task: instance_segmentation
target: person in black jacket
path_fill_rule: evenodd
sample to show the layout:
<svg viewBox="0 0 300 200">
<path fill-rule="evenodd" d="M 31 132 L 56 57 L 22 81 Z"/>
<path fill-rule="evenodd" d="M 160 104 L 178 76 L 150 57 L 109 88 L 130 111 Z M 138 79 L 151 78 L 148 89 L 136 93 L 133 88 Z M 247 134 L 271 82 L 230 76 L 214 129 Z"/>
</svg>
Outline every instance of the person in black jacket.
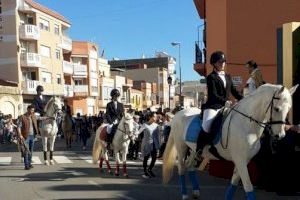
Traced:
<svg viewBox="0 0 300 200">
<path fill-rule="evenodd" d="M 203 117 L 202 128 L 197 140 L 197 146 L 196 150 L 197 154 L 196 158 L 199 162 L 203 149 L 205 145 L 212 141 L 214 134 L 210 133 L 212 124 L 214 119 L 223 106 L 224 107 L 226 103 L 230 104 L 232 103 L 228 100 L 231 93 L 235 98 L 239 100 L 243 98 L 243 97 L 235 88 L 232 81 L 230 75 L 226 74 L 224 70 L 226 62 L 226 59 L 224 53 L 220 51 L 217 51 L 212 54 L 210 59 L 210 63 L 213 67 L 212 73 L 207 76 L 207 101 L 204 106 Z M 197 162 L 197 166 L 201 163 Z"/>
<path fill-rule="evenodd" d="M 43 116 L 45 113 L 44 109 L 47 103 L 47 102 L 46 98 L 42 94 L 44 90 L 43 86 L 39 85 L 38 85 L 36 89 L 37 93 L 37 96 L 34 97 L 33 103 L 35 110 L 35 112 L 39 114 L 41 116 Z"/>
<path fill-rule="evenodd" d="M 115 133 L 117 129 L 117 127 L 120 121 L 124 115 L 124 108 L 122 103 L 118 102 L 118 97 L 120 96 L 120 92 L 116 89 L 112 89 L 110 96 L 111 94 L 112 101 L 107 104 L 106 109 L 106 118 L 107 122 L 111 125 L 109 125 L 111 128 L 110 134 L 108 134 L 108 143 L 111 143 L 113 139 Z"/>
</svg>

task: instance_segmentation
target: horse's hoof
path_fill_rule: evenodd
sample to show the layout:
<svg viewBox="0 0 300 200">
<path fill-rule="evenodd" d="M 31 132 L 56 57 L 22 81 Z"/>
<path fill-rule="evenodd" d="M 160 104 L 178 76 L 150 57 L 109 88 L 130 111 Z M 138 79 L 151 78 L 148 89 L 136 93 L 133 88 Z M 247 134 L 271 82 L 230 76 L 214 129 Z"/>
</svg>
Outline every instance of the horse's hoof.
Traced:
<svg viewBox="0 0 300 200">
<path fill-rule="evenodd" d="M 188 195 L 182 195 L 182 200 L 188 200 L 189 199 Z"/>
<path fill-rule="evenodd" d="M 193 190 L 192 195 L 193 200 L 194 199 L 198 199 L 200 196 L 200 190 Z"/>
<path fill-rule="evenodd" d="M 46 167 L 47 166 L 49 166 L 49 161 L 47 159 L 45 162 Z"/>
<path fill-rule="evenodd" d="M 54 161 L 52 160 L 50 160 L 50 165 L 54 165 Z"/>
<path fill-rule="evenodd" d="M 126 173 L 125 175 L 124 173 L 124 177 L 127 178 L 130 176 Z"/>
<path fill-rule="evenodd" d="M 102 173 L 103 171 L 103 169 L 101 168 L 99 168 L 99 172 Z"/>
</svg>

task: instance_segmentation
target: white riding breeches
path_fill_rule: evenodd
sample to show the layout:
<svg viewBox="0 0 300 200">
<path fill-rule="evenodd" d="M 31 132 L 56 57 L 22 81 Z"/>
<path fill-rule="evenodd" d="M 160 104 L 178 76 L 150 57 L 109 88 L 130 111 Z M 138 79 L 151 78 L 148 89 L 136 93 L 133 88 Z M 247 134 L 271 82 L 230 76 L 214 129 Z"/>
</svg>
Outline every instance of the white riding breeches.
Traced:
<svg viewBox="0 0 300 200">
<path fill-rule="evenodd" d="M 220 110 L 221 109 L 205 109 L 203 114 L 203 118 L 202 127 L 205 132 L 209 133 L 211 129 L 212 124 L 216 116 Z"/>
</svg>

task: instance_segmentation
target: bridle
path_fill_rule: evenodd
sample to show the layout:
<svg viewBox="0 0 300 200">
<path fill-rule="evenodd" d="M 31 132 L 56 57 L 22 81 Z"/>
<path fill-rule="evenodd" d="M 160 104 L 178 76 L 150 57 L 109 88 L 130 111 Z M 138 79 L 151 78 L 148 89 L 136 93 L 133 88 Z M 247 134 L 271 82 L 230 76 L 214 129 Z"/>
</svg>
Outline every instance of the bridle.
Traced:
<svg viewBox="0 0 300 200">
<path fill-rule="evenodd" d="M 120 129 L 118 124 L 117 130 L 118 130 L 123 133 L 125 134 L 123 135 L 127 135 L 129 138 L 130 134 L 130 131 L 127 131 L 126 126 L 124 121 L 123 124 L 123 129 Z M 129 120 L 133 119 L 131 118 L 127 119 L 126 120 L 126 121 Z"/>
<path fill-rule="evenodd" d="M 267 108 L 265 113 L 267 114 L 269 110 L 270 109 L 271 109 L 270 113 L 270 117 L 268 121 L 266 122 L 260 121 L 256 119 L 251 116 L 240 111 L 235 108 L 237 105 L 233 106 L 235 107 L 230 108 L 230 110 L 227 115 L 228 116 L 233 110 L 246 118 L 247 118 L 251 121 L 249 122 L 254 122 L 261 127 L 269 131 L 270 134 L 274 136 L 275 135 L 272 129 L 272 125 L 276 125 L 280 124 L 283 125 L 287 123 L 283 121 L 273 121 L 273 116 L 272 118 L 274 105 L 274 100 L 280 100 L 280 98 L 276 96 L 277 90 L 273 95 L 271 100 Z M 228 132 L 229 133 L 230 126 L 232 117 L 232 115 L 231 115 L 228 127 Z M 229 135 L 228 133 L 227 135 L 226 149 L 228 146 L 228 139 Z M 224 146 L 222 142 L 221 142 L 223 149 L 224 147 Z M 225 121 L 224 119 L 223 122 Z"/>
<path fill-rule="evenodd" d="M 270 108 L 270 119 L 266 122 L 264 122 L 257 120 L 251 116 L 248 115 L 236 109 L 234 107 L 230 109 L 238 113 L 247 118 L 252 122 L 252 121 L 256 123 L 260 126 L 264 128 L 267 128 L 273 126 L 271 125 L 276 125 L 280 124 L 282 125 L 287 123 L 283 121 L 273 121 L 273 117 L 274 100 L 280 100 L 280 98 L 275 96 L 277 92 L 275 92 L 267 108 L 265 114 L 266 112 L 266 115 Z"/>
</svg>

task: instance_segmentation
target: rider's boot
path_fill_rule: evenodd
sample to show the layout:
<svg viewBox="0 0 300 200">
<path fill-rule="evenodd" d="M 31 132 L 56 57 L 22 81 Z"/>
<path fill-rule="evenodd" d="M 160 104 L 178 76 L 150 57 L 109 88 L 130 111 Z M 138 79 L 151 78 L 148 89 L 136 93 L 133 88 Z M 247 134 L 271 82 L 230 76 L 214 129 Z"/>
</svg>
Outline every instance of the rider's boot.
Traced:
<svg viewBox="0 0 300 200">
<path fill-rule="evenodd" d="M 195 163 L 196 161 L 195 167 L 198 168 L 202 161 L 201 157 L 203 150 L 204 146 L 209 143 L 210 134 L 204 131 L 203 128 L 202 128 L 198 136 L 197 141 L 196 154 L 195 159 Z"/>
</svg>

